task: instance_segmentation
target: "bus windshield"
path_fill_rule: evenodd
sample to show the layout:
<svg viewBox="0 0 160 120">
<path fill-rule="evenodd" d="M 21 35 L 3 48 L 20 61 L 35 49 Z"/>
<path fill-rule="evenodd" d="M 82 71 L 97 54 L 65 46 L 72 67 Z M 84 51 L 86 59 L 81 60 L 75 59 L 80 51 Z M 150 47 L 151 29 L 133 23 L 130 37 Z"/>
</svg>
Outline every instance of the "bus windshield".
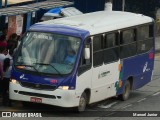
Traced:
<svg viewBox="0 0 160 120">
<path fill-rule="evenodd" d="M 49 33 L 33 32 L 29 32 L 23 37 L 21 45 L 18 51 L 19 51 L 14 64 L 17 68 L 21 68 L 17 66 L 24 66 L 20 69 L 26 70 L 43 73 L 48 74 L 55 74 L 62 75 L 71 73 L 71 71 L 72 71 L 76 61 L 78 51 L 80 46 L 81 40 L 80 38 L 64 35 Z"/>
</svg>

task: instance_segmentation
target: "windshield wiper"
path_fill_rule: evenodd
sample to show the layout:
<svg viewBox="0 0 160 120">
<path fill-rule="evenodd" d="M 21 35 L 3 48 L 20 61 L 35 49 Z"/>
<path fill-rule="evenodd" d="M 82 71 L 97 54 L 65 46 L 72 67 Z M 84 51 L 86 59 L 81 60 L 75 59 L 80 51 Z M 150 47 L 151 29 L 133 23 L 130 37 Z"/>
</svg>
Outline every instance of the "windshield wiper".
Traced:
<svg viewBox="0 0 160 120">
<path fill-rule="evenodd" d="M 21 66 L 32 67 L 35 71 L 39 72 L 35 67 L 31 65 L 21 64 L 19 65 L 14 65 L 17 66 Z"/>
<path fill-rule="evenodd" d="M 63 76 L 60 71 L 56 69 L 54 65 L 45 63 L 32 63 L 34 64 L 43 65 L 50 66 L 55 69 L 56 73 L 57 72 L 62 78 Z"/>
</svg>

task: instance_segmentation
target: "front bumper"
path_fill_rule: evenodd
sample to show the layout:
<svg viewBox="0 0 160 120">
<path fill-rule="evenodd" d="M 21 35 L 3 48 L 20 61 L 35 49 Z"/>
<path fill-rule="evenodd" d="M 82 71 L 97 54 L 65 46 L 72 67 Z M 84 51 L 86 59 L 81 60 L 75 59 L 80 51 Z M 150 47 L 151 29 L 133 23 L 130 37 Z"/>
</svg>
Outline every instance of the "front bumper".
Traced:
<svg viewBox="0 0 160 120">
<path fill-rule="evenodd" d="M 39 98 L 42 99 L 42 104 L 47 104 L 56 106 L 65 107 L 75 107 L 79 105 L 79 96 L 77 95 L 76 94 L 75 90 L 65 90 L 57 89 L 53 91 L 38 90 L 29 88 L 23 87 L 19 84 L 15 84 L 11 82 L 10 81 L 9 95 L 11 100 L 24 101 L 32 102 L 31 101 L 31 97 Z"/>
</svg>

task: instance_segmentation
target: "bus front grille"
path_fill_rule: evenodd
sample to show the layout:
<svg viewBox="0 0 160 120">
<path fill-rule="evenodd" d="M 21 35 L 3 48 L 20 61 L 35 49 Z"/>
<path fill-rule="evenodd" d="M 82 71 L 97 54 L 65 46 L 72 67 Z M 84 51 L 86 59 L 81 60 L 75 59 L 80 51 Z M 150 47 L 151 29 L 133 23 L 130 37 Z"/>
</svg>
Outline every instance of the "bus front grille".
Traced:
<svg viewBox="0 0 160 120">
<path fill-rule="evenodd" d="M 48 95 L 36 93 L 28 92 L 23 91 L 19 91 L 18 94 L 20 94 L 30 96 L 40 97 L 47 98 L 56 99 L 56 96 L 52 95 Z"/>
<path fill-rule="evenodd" d="M 47 90 L 52 91 L 56 89 L 56 86 L 51 85 L 53 86 L 44 84 L 38 84 L 26 82 L 20 82 L 21 86 L 33 89 L 43 90 Z"/>
</svg>

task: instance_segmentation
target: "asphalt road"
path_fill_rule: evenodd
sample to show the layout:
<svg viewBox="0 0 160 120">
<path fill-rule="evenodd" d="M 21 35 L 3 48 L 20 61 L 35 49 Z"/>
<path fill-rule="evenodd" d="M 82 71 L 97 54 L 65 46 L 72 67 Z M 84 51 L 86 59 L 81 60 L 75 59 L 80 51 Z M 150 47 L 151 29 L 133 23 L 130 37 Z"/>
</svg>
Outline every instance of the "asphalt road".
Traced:
<svg viewBox="0 0 160 120">
<path fill-rule="evenodd" d="M 125 101 L 121 101 L 116 98 L 112 98 L 99 102 L 88 107 L 86 111 L 80 114 L 72 112 L 71 109 L 66 109 L 58 107 L 46 105 L 34 104 L 30 106 L 25 107 L 24 108 L 20 102 L 13 103 L 13 107 L 6 107 L 0 106 L 0 111 L 14 112 L 22 114 L 27 112 L 32 113 L 41 113 L 42 117 L 43 118 L 33 118 L 31 117 L 28 119 L 33 120 L 38 120 L 42 119 L 43 120 L 44 118 L 47 120 L 54 119 L 58 120 L 62 119 L 67 120 L 86 120 L 115 120 L 133 120 L 142 120 L 140 119 L 148 120 L 152 119 L 153 120 L 160 119 L 157 117 L 139 117 L 141 118 L 133 116 L 133 111 L 137 112 L 138 111 L 149 111 L 149 113 L 152 111 L 159 111 L 159 116 L 160 114 L 160 54 L 156 54 L 155 65 L 153 77 L 152 81 L 148 84 L 141 88 L 132 92 L 130 97 L 129 100 Z M 12 118 L 9 119 L 16 120 L 22 119 L 25 120 L 29 118 L 17 118 L 16 115 L 18 114 L 14 114 Z M 1 117 L 0 120 L 7 120 L 8 118 Z M 127 112 L 130 111 L 132 112 Z"/>
<path fill-rule="evenodd" d="M 160 92 L 158 92 L 156 93 L 151 95 L 145 99 L 133 103 L 129 106 L 125 108 L 121 111 L 117 112 L 112 112 L 112 114 L 111 114 L 107 117 L 99 117 L 99 120 L 159 120 L 160 118 Z M 120 116 L 126 116 L 124 117 L 118 117 Z M 127 116 L 133 116 L 131 117 L 125 117 Z"/>
</svg>

